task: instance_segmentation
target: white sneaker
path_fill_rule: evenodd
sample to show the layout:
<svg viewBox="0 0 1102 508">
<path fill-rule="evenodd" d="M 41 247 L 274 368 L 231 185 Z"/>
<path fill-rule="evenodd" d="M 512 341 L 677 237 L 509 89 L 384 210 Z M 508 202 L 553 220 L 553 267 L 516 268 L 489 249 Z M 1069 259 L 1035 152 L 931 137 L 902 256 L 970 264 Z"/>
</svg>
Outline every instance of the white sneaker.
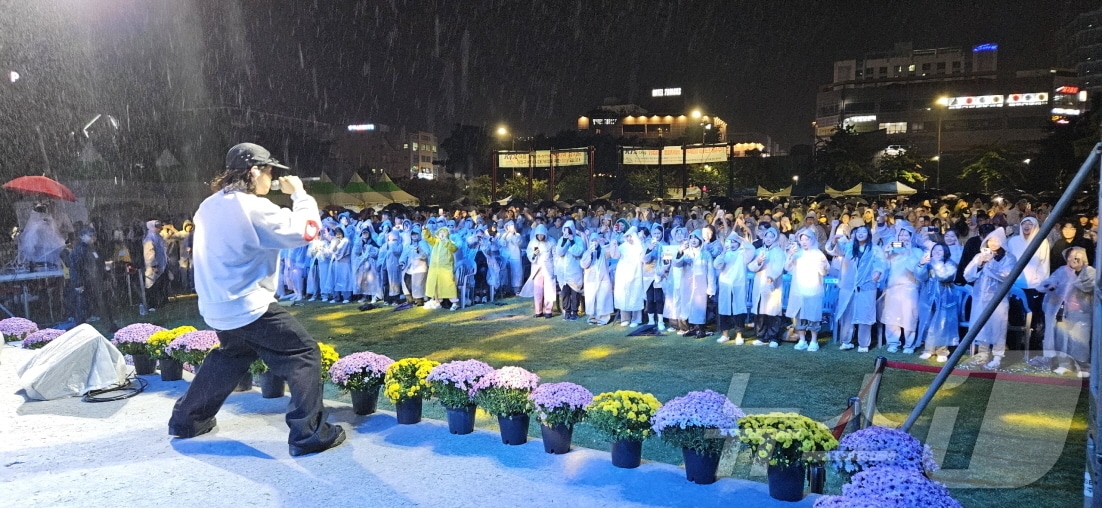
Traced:
<svg viewBox="0 0 1102 508">
<path fill-rule="evenodd" d="M 851 350 L 855 348 L 854 344 L 850 343 L 846 343 L 839 346 L 839 350 L 844 350 L 842 351 Z"/>
<path fill-rule="evenodd" d="M 629 324 L 630 323 L 626 321 L 622 321 L 620 324 L 621 327 L 627 327 Z"/>
<path fill-rule="evenodd" d="M 768 344 L 770 343 L 755 339 L 756 340 L 752 341 L 751 345 L 756 346 L 763 346 L 770 345 Z"/>
<path fill-rule="evenodd" d="M 347 304 L 352 302 L 348 299 L 344 299 L 342 303 Z"/>
<path fill-rule="evenodd" d="M 998 370 L 1001 366 L 1001 357 L 995 356 L 989 362 L 984 365 L 984 369 L 989 370 Z"/>
<path fill-rule="evenodd" d="M 896 346 L 890 346 L 887 348 L 887 352 L 890 353 L 897 353 L 899 350 L 900 349 Z"/>
<path fill-rule="evenodd" d="M 729 337 L 724 335 L 718 338 L 717 338 L 716 342 L 719 343 L 725 343 L 729 341 L 730 339 Z"/>
<path fill-rule="evenodd" d="M 690 330 L 677 330 L 676 334 L 680 336 L 682 336 L 686 335 L 689 331 Z M 624 326 L 623 323 L 622 326 Z"/>
<path fill-rule="evenodd" d="M 745 342 L 744 338 L 740 335 L 738 335 L 734 340 L 734 344 L 737 345 L 743 345 Z"/>
<path fill-rule="evenodd" d="M 913 354 L 915 351 L 915 349 L 913 348 L 904 348 L 903 351 L 904 354 Z"/>
<path fill-rule="evenodd" d="M 459 309 L 459 307 L 457 303 L 453 303 L 450 308 L 451 311 L 454 311 Z"/>
<path fill-rule="evenodd" d="M 641 324 L 636 322 L 631 322 L 629 325 L 629 327 L 633 327 L 631 328 L 637 327 Z"/>
<path fill-rule="evenodd" d="M 807 351 L 812 352 L 814 352 L 818 351 L 820 347 L 818 342 L 816 341 L 810 343 L 807 348 Z"/>
<path fill-rule="evenodd" d="M 1062 366 L 1053 370 L 1053 373 L 1061 376 L 1066 374 L 1071 371 L 1067 368 Z"/>
<path fill-rule="evenodd" d="M 659 321 L 656 326 L 657 331 L 662 332 L 666 330 L 666 328 L 665 324 L 661 321 Z"/>
<path fill-rule="evenodd" d="M 775 341 L 770 341 L 769 343 L 769 347 L 772 348 L 777 348 L 779 347 L 779 343 Z"/>
<path fill-rule="evenodd" d="M 867 347 L 859 347 L 857 350 L 858 353 L 867 353 L 869 352 L 869 348 Z"/>
<path fill-rule="evenodd" d="M 923 360 L 927 360 L 929 359 L 933 356 L 932 353 L 928 352 L 924 352 L 918 357 Z"/>
<path fill-rule="evenodd" d="M 948 359 L 948 355 L 938 355 L 935 360 L 939 363 L 946 363 Z"/>
<path fill-rule="evenodd" d="M 808 343 L 804 339 L 800 339 L 797 343 L 794 348 L 796 350 L 805 350 L 809 348 Z"/>
</svg>

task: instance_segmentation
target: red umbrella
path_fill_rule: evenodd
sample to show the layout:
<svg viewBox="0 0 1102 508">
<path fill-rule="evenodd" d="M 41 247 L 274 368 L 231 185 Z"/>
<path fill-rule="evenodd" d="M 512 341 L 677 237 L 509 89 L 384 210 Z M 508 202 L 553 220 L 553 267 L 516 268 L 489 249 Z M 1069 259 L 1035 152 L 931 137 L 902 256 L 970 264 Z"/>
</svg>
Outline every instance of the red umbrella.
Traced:
<svg viewBox="0 0 1102 508">
<path fill-rule="evenodd" d="M 77 201 L 75 194 L 68 188 L 62 184 L 50 178 L 43 176 L 23 176 L 14 179 L 4 184 L 3 188 L 24 194 L 37 195 L 73 202 Z"/>
</svg>

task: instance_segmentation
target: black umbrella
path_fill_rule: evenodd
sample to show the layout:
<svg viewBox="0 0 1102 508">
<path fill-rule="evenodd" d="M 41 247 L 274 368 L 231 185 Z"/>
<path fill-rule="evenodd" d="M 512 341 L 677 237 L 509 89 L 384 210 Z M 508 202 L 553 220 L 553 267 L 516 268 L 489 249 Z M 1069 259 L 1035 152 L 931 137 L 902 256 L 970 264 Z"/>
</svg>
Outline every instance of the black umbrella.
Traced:
<svg viewBox="0 0 1102 508">
<path fill-rule="evenodd" d="M 595 209 L 599 207 L 603 207 L 607 210 L 612 208 L 611 203 L 606 199 L 596 199 L 589 203 L 590 208 Z"/>
</svg>

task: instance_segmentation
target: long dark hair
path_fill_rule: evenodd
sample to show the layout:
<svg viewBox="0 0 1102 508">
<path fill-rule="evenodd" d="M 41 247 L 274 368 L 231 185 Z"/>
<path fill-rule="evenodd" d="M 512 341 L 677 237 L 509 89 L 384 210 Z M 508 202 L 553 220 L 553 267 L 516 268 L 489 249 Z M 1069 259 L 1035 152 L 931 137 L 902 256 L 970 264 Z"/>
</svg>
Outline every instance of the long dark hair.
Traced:
<svg viewBox="0 0 1102 508">
<path fill-rule="evenodd" d="M 871 229 L 866 225 L 862 225 L 851 229 L 850 234 L 852 239 L 851 244 L 851 257 L 855 259 L 859 259 L 872 248 L 873 240 L 872 242 Z M 856 232 L 861 229 L 865 229 L 867 231 L 868 237 L 863 248 L 860 246 L 860 242 L 856 238 Z"/>
<path fill-rule="evenodd" d="M 251 168 L 246 170 L 236 169 L 228 169 L 213 179 L 211 183 L 211 188 L 213 192 L 222 191 L 241 191 L 249 193 L 255 192 L 256 188 L 255 183 L 251 175 Z"/>
</svg>

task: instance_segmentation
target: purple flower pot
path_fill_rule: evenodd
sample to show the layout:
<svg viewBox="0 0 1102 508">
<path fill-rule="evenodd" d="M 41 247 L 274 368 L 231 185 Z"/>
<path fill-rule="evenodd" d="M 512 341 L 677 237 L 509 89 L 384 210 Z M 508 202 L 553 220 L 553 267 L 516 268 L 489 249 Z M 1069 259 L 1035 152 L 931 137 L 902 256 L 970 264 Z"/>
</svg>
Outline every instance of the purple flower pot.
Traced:
<svg viewBox="0 0 1102 508">
<path fill-rule="evenodd" d="M 376 412 L 380 389 L 380 385 L 376 385 L 366 390 L 354 390 L 350 392 L 354 413 L 358 415 L 368 415 Z"/>
<path fill-rule="evenodd" d="M 476 405 L 470 405 L 459 408 L 446 408 L 447 419 L 450 434 L 463 435 L 472 433 L 474 429 L 476 409 Z"/>
<path fill-rule="evenodd" d="M 545 452 L 552 454 L 564 454 L 570 451 L 572 438 L 573 426 L 561 424 L 550 426 L 541 423 L 541 431 Z"/>
<path fill-rule="evenodd" d="M 177 381 L 182 379 L 183 368 L 183 364 L 177 360 L 170 358 L 166 359 L 158 359 L 161 379 L 163 381 Z"/>
<path fill-rule="evenodd" d="M 507 445 L 521 445 L 527 442 L 527 435 L 530 419 L 530 415 L 526 413 L 522 414 L 508 415 L 498 415 L 498 419 L 499 423 L 502 442 Z"/>
<path fill-rule="evenodd" d="M 704 485 L 715 483 L 717 479 L 716 475 L 720 458 L 718 454 L 701 454 L 690 448 L 683 448 L 683 455 L 687 480 L 694 483 Z"/>
</svg>

